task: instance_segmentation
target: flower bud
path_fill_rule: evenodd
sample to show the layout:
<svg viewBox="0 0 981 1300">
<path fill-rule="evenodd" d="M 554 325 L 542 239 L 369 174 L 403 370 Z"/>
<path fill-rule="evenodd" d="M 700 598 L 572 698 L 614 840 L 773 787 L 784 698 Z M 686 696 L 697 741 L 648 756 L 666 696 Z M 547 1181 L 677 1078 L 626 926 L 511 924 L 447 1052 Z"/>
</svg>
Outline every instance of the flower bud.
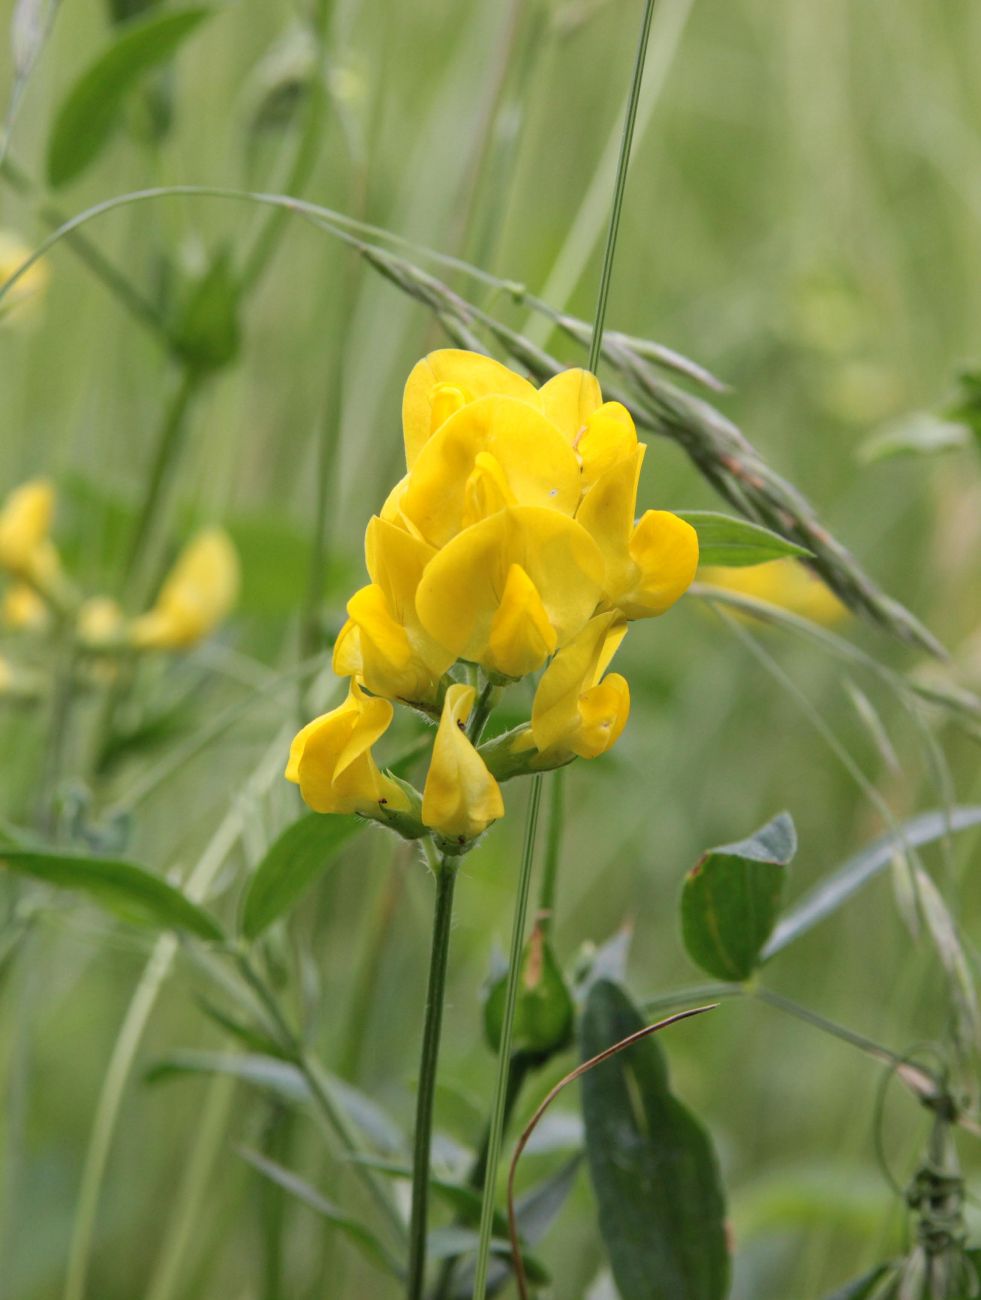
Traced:
<svg viewBox="0 0 981 1300">
<path fill-rule="evenodd" d="M 447 690 L 423 794 L 422 821 L 435 832 L 443 852 L 457 853 L 465 851 L 471 841 L 484 832 L 493 821 L 504 815 L 504 805 L 499 786 L 466 734 L 466 722 L 477 694 L 472 686 L 454 684 Z"/>
</svg>

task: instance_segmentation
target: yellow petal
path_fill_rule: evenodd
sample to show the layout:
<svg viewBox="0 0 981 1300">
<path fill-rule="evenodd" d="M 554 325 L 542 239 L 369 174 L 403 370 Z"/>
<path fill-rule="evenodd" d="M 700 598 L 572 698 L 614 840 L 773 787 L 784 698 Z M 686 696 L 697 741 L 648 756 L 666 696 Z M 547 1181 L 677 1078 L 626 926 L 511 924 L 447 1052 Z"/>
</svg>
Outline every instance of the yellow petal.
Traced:
<svg viewBox="0 0 981 1300">
<path fill-rule="evenodd" d="M 472 401 L 450 417 L 426 443 L 415 461 L 399 508 L 433 546 L 442 547 L 469 522 L 468 507 L 472 510 L 473 496 L 468 500 L 468 485 L 481 452 L 486 453 L 499 465 L 501 485 L 514 503 L 547 507 L 572 516 L 580 498 L 580 472 L 577 454 L 543 414 L 523 401 L 510 397 L 489 396 Z M 491 509 L 501 504 L 496 498 Z"/>
<path fill-rule="evenodd" d="M 14 573 L 33 575 L 34 562 L 49 533 L 53 516 L 55 499 L 53 486 L 46 479 L 34 479 L 11 491 L 0 509 L 0 566 Z"/>
<path fill-rule="evenodd" d="M 617 683 L 607 691 L 596 695 L 592 694 L 626 633 L 626 624 L 616 611 L 608 611 L 591 619 L 577 636 L 554 657 L 543 675 L 536 692 L 533 704 L 531 724 L 535 743 L 540 752 L 570 752 L 589 757 L 604 750 L 595 748 L 597 727 L 609 717 L 611 704 L 624 702 L 622 690 Z M 626 719 L 624 712 L 618 729 L 612 722 L 607 730 L 616 732 L 605 748 L 612 744 Z M 592 728 L 592 735 L 584 733 L 584 728 Z M 585 715 L 582 698 L 586 696 Z"/>
<path fill-rule="evenodd" d="M 536 587 L 520 564 L 511 564 L 500 605 L 491 623 L 488 641 L 487 667 L 510 678 L 520 678 L 538 669 L 555 649 L 557 638 Z"/>
<path fill-rule="evenodd" d="M 362 677 L 364 672 L 359 629 L 356 623 L 349 618 L 342 627 L 334 643 L 332 661 L 332 666 L 335 674 L 342 677 L 358 675 Z"/>
<path fill-rule="evenodd" d="M 240 569 L 237 552 L 229 536 L 218 527 L 202 531 L 184 548 L 167 578 L 152 609 L 134 621 L 131 631 L 132 642 L 141 649 L 169 649 L 187 647 L 207 636 L 226 618 L 236 602 L 240 585 Z"/>
<path fill-rule="evenodd" d="M 630 456 L 616 461 L 587 492 L 576 515 L 577 522 L 590 533 L 602 553 L 605 562 L 604 593 L 611 602 L 631 583 L 635 575 L 629 551 L 629 541 L 633 528 L 640 471 L 646 448 L 638 444 Z"/>
<path fill-rule="evenodd" d="M 447 691 L 423 794 L 422 817 L 424 824 L 446 838 L 464 842 L 482 833 L 490 823 L 504 815 L 504 806 L 499 786 L 465 733 L 466 722 L 475 698 L 474 687 L 454 683 Z"/>
<path fill-rule="evenodd" d="M 509 485 L 503 468 L 497 458 L 488 452 L 482 451 L 477 454 L 473 469 L 466 482 L 464 489 L 464 502 L 461 520 L 462 529 L 487 517 L 508 506 L 518 503 Z"/>
<path fill-rule="evenodd" d="M 382 803 L 394 810 L 406 810 L 409 805 L 407 797 L 397 784 L 380 773 L 371 754 L 371 747 L 390 725 L 393 711 L 390 702 L 366 695 L 356 680 L 352 679 L 348 697 L 342 705 L 308 724 L 294 737 L 285 774 L 287 779 L 299 784 L 304 801 L 316 812 L 373 814 Z"/>
<path fill-rule="evenodd" d="M 454 388 L 466 402 L 491 394 L 510 395 L 537 406 L 537 393 L 531 383 L 496 360 L 478 353 L 455 349 L 443 349 L 431 353 L 416 364 L 408 378 L 403 397 L 402 414 L 407 466 L 411 469 L 421 449 L 456 404 L 456 397 L 447 395 Z"/>
<path fill-rule="evenodd" d="M 79 609 L 77 619 L 77 632 L 82 641 L 96 647 L 113 641 L 119 636 L 123 629 L 125 623 L 123 612 L 117 601 L 107 596 L 94 596 L 85 600 Z"/>
<path fill-rule="evenodd" d="M 0 618 L 6 627 L 19 631 L 43 628 L 48 621 L 49 617 L 48 606 L 34 588 L 26 583 L 18 582 L 9 586 L 4 595 L 0 611 Z"/>
<path fill-rule="evenodd" d="M 518 506 L 505 509 L 459 534 L 433 558 L 425 570 L 416 597 L 417 611 L 424 627 L 451 655 L 483 663 L 488 652 L 492 624 L 501 606 L 511 566 L 520 565 L 537 592 L 548 621 L 560 646 L 573 637 L 593 613 L 602 591 L 603 559 L 593 540 L 575 521 L 548 509 Z"/>
<path fill-rule="evenodd" d="M 629 715 L 630 699 L 628 682 L 619 674 L 611 673 L 595 686 L 581 695 L 579 701 L 580 725 L 578 733 L 571 748 L 578 756 L 589 759 L 607 752 L 621 735 Z"/>
<path fill-rule="evenodd" d="M 586 492 L 606 473 L 621 462 L 633 463 L 638 446 L 637 434 L 633 420 L 626 408 L 618 402 L 607 402 L 592 413 L 581 436 L 575 445 L 582 462 L 581 488 Z"/>
<path fill-rule="evenodd" d="M 538 395 L 543 410 L 548 419 L 559 429 L 570 444 L 574 444 L 586 426 L 591 415 L 602 403 L 601 389 L 597 377 L 587 370 L 574 368 L 561 372 L 545 383 L 539 390 Z"/>
<path fill-rule="evenodd" d="M 32 264 L 9 291 L 0 305 L 0 321 L 6 323 L 8 316 L 13 317 L 14 323 L 27 322 L 34 313 L 44 294 L 50 279 L 50 265 L 47 260 L 42 258 Z M 20 267 L 33 251 L 16 235 L 8 231 L 0 231 L 0 285 L 8 280 Z"/>
<path fill-rule="evenodd" d="M 349 600 L 347 608 L 352 629 L 346 624 L 335 646 L 334 667 L 339 674 L 356 671 L 362 676 L 368 689 L 378 695 L 419 704 L 433 704 L 438 696 L 439 680 L 453 657 L 437 646 L 438 659 L 427 658 L 424 651 L 434 643 L 427 635 L 423 641 L 413 639 L 405 625 L 397 619 L 381 586 L 373 583 L 361 589 Z"/>
<path fill-rule="evenodd" d="M 627 617 L 633 619 L 661 614 L 680 598 L 694 579 L 698 564 L 698 541 L 696 531 L 688 522 L 669 512 L 649 510 L 645 513 L 634 530 L 629 543 L 629 553 L 636 567 L 635 580 L 630 590 L 619 597 L 617 603 Z"/>
</svg>

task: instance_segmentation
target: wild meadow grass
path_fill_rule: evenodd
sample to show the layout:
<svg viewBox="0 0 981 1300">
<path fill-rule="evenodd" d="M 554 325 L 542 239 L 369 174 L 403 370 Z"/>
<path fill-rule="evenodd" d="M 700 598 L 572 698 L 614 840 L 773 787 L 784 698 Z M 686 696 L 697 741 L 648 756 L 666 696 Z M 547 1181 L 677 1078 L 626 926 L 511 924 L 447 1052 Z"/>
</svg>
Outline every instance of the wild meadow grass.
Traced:
<svg viewBox="0 0 981 1300">
<path fill-rule="evenodd" d="M 519 1295 L 507 1240 L 507 1180 L 518 1137 L 556 1089 L 513 1172 L 529 1293 L 564 1300 L 830 1300 L 830 1296 L 968 1299 L 976 1286 L 978 1150 L 977 851 L 981 668 L 981 308 L 978 304 L 981 15 L 970 5 L 577 0 L 399 6 L 362 0 L 203 6 L 10 0 L 0 96 L 0 503 L 25 484 L 49 484 L 0 521 L 0 1095 L 0 1300 L 160 1300 Z M 698 530 L 703 567 L 671 611 L 633 625 L 611 668 L 630 684 L 630 720 L 610 753 L 512 781 L 511 750 L 483 750 L 507 809 L 492 828 L 409 804 L 412 840 L 344 812 L 308 812 L 283 774 L 295 733 L 347 695 L 330 654 L 364 574 L 363 531 L 403 472 L 401 391 L 418 358 L 446 346 L 490 353 L 539 387 L 564 366 L 587 366 L 629 410 L 647 447 L 637 507 L 677 511 Z M 493 703 L 488 742 L 531 718 L 537 676 L 506 687 L 463 666 L 473 744 Z M 436 730 L 400 706 L 377 758 L 422 793 Z M 449 825 L 475 851 L 456 860 L 429 981 L 431 1047 L 421 1061 L 436 877 L 445 879 Z M 716 1009 L 660 1031 L 560 1088 L 582 1062 L 669 1015 L 709 1004 Z M 451 731 L 461 786 L 475 770 Z"/>
</svg>

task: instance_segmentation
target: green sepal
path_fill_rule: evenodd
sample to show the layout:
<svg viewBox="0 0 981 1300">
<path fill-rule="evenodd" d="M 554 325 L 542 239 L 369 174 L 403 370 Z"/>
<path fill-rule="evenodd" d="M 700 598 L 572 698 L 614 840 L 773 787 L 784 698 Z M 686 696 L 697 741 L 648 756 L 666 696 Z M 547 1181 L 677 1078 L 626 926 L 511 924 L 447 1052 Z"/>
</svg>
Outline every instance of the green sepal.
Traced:
<svg viewBox="0 0 981 1300">
<path fill-rule="evenodd" d="M 513 1034 L 513 1049 L 546 1057 L 565 1048 L 572 1039 L 574 1016 L 573 998 L 553 951 L 541 927 L 536 925 L 523 951 Z M 485 1038 L 494 1052 L 499 1051 L 507 983 L 507 971 L 497 969 L 486 987 L 483 1012 Z"/>
</svg>

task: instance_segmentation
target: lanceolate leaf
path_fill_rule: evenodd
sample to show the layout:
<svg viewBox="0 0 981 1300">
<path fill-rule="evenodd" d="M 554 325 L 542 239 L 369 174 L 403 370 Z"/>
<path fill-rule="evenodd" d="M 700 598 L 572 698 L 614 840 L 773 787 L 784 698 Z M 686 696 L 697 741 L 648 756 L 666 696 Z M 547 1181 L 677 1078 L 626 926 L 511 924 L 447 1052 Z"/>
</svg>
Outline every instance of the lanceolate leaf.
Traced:
<svg viewBox="0 0 981 1300">
<path fill-rule="evenodd" d="M 86 894 L 103 907 L 127 921 L 163 930 L 172 929 L 185 931 L 206 940 L 219 941 L 224 938 L 223 931 L 210 914 L 192 902 L 179 890 L 145 868 L 129 862 L 53 851 L 4 848 L 0 854 L 0 864 L 15 872 L 58 887 Z"/>
<path fill-rule="evenodd" d="M 48 144 L 47 171 L 49 185 L 57 188 L 76 178 L 98 157 L 119 121 L 124 98 L 144 74 L 169 60 L 183 40 L 212 12 L 204 6 L 184 9 L 156 11 L 119 28 L 112 42 L 81 75 L 59 107 Z"/>
<path fill-rule="evenodd" d="M 247 939 L 254 940 L 291 907 L 302 893 L 332 860 L 343 846 L 364 824 L 355 817 L 308 813 L 292 824 L 274 841 L 251 879 L 244 901 L 242 931 Z"/>
<path fill-rule="evenodd" d="M 599 1207 L 600 1228 L 621 1300 L 722 1300 L 728 1289 L 730 1265 L 724 1230 L 725 1206 L 717 1160 L 708 1134 L 699 1121 L 670 1091 L 665 1057 L 656 1041 L 649 1037 L 590 1070 L 582 1077 L 582 1097 L 589 1170 Z M 622 989 L 607 981 L 599 981 L 591 989 L 582 1020 L 582 1055 L 587 1059 L 644 1027 L 645 1023 Z"/>
<path fill-rule="evenodd" d="M 338 1208 L 309 1183 L 294 1172 L 256 1152 L 245 1148 L 239 1148 L 239 1154 L 255 1169 L 344 1233 L 373 1264 L 397 1277 L 403 1272 L 398 1263 L 368 1228 Z"/>
<path fill-rule="evenodd" d="M 760 954 L 776 923 L 786 874 L 785 868 L 796 850 L 796 837 L 791 817 L 783 812 L 745 841 L 712 849 L 689 872 L 682 888 L 681 909 L 682 929 L 685 946 L 692 959 L 712 976 L 729 981 L 747 980 L 760 962 Z"/>
<path fill-rule="evenodd" d="M 763 951 L 763 959 L 767 960 L 835 911 L 866 883 L 887 866 L 904 845 L 918 847 L 943 838 L 948 832 L 953 833 L 981 825 L 981 806 L 960 806 L 949 809 L 949 814 L 939 809 L 923 813 L 903 824 L 897 833 L 887 833 L 848 860 L 844 865 L 827 877 L 801 899 L 780 922 Z"/>
<path fill-rule="evenodd" d="M 781 558 L 806 556 L 810 554 L 807 550 L 787 540 L 779 534 L 763 526 L 713 511 L 676 511 L 678 515 L 694 527 L 698 535 L 699 547 L 699 565 L 708 566 L 743 567 L 755 565 Z"/>
</svg>

